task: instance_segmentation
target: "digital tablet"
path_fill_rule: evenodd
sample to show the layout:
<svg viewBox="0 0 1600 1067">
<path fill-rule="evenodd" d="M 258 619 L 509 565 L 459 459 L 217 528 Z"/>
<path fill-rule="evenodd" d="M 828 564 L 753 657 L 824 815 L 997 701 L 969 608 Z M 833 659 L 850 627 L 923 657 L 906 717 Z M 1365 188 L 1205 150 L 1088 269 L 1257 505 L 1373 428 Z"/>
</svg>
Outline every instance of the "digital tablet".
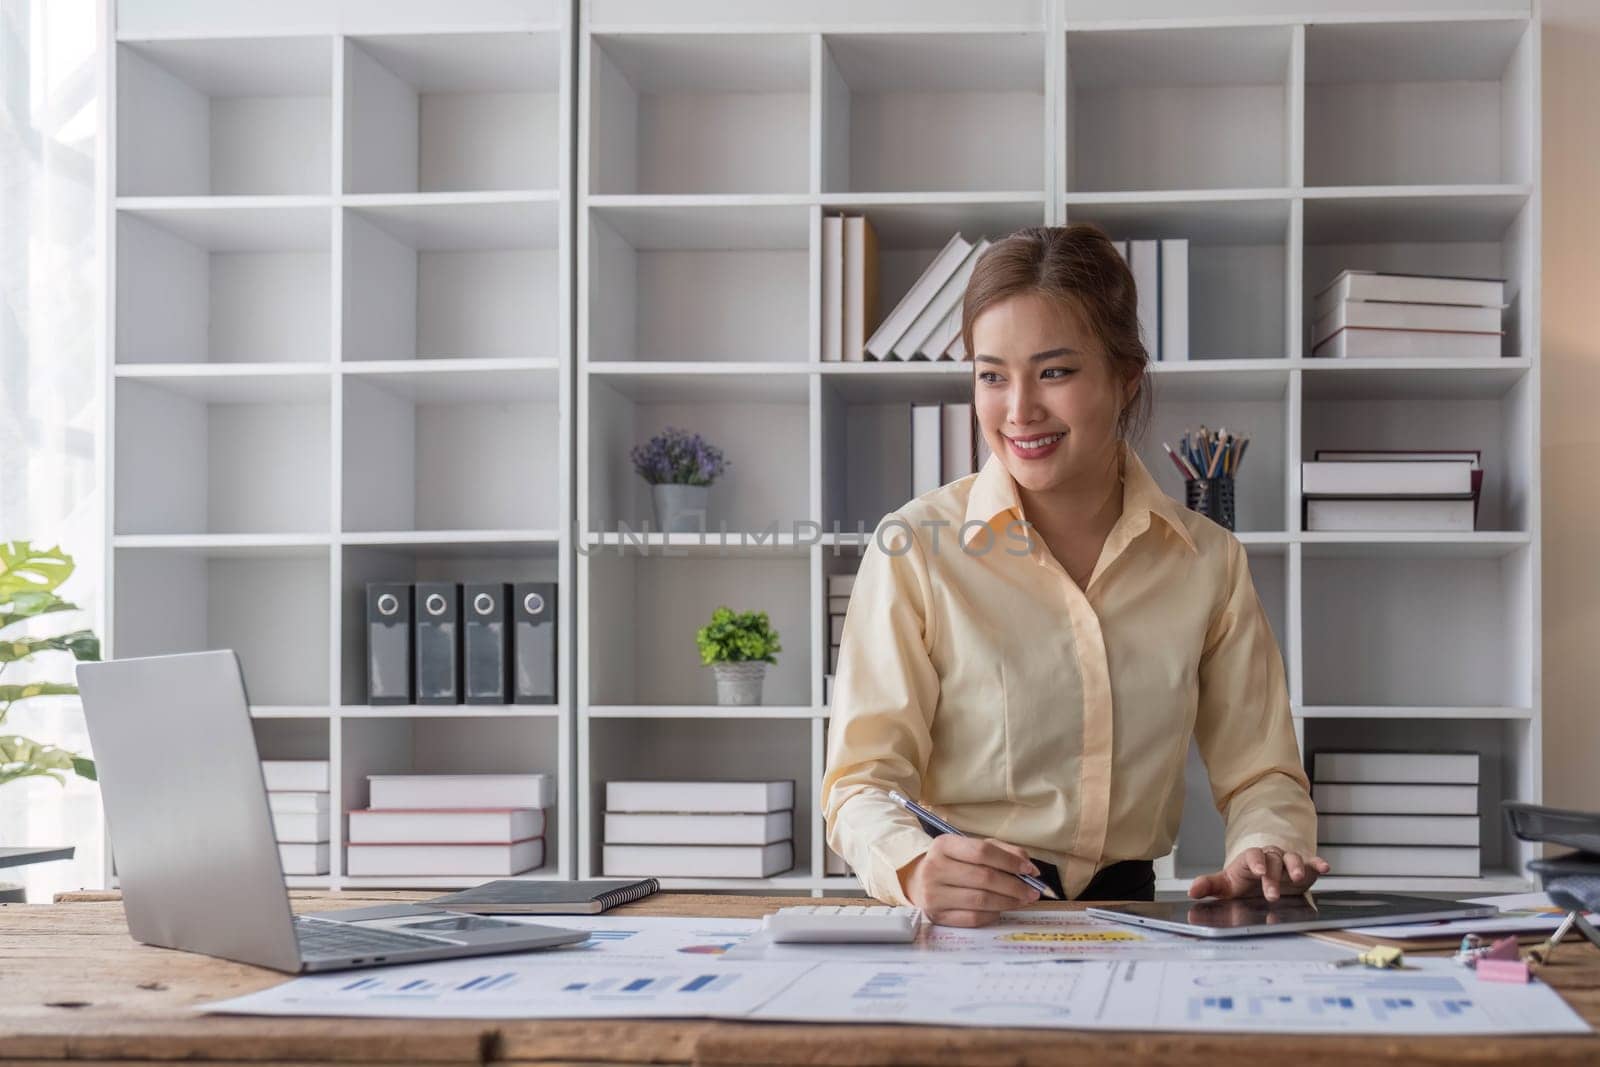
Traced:
<svg viewBox="0 0 1600 1067">
<path fill-rule="evenodd" d="M 1217 899 L 1141 902 L 1091 907 L 1086 912 L 1097 917 L 1200 937 L 1216 938 L 1304 932 L 1314 930 L 1492 917 L 1499 913 L 1494 905 L 1468 904 L 1401 894 L 1351 892 L 1332 892 L 1285 896 L 1271 903 L 1261 898 Z"/>
</svg>

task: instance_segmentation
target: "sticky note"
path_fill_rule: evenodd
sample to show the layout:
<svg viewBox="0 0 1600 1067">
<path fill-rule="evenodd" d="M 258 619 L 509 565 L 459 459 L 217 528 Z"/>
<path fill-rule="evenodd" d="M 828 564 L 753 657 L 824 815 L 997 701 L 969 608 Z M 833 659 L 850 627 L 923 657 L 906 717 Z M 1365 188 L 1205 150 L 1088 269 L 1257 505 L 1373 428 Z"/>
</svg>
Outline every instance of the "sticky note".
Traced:
<svg viewBox="0 0 1600 1067">
<path fill-rule="evenodd" d="M 1530 980 L 1528 965 L 1520 960 L 1506 960 L 1488 957 L 1478 959 L 1475 969 L 1480 980 L 1525 984 Z"/>
</svg>

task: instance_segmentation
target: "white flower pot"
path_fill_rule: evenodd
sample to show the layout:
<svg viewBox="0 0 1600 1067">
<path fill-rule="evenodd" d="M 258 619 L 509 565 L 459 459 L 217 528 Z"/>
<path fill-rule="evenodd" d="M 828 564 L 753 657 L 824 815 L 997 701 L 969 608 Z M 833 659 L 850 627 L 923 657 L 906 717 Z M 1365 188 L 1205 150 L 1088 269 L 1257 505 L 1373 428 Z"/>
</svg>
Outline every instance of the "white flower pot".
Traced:
<svg viewBox="0 0 1600 1067">
<path fill-rule="evenodd" d="M 717 683 L 718 701 L 719 705 L 758 705 L 761 701 L 762 684 L 767 664 L 763 661 L 712 663 Z"/>
<path fill-rule="evenodd" d="M 663 532 L 702 532 L 707 528 L 706 507 L 709 486 L 666 483 L 652 485 L 652 495 L 658 528 Z"/>
</svg>

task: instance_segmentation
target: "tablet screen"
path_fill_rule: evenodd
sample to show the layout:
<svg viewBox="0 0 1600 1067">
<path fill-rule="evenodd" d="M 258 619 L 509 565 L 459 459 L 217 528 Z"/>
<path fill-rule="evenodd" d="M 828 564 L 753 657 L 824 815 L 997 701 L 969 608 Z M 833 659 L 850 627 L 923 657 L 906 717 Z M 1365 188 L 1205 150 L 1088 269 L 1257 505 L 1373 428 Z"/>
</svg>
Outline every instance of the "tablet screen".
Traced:
<svg viewBox="0 0 1600 1067">
<path fill-rule="evenodd" d="M 1463 905 L 1458 902 L 1397 894 L 1347 892 L 1314 893 L 1312 900 L 1302 895 L 1288 895 L 1270 903 L 1261 898 L 1142 902 L 1096 906 L 1100 912 L 1116 913 L 1215 930 L 1267 926 L 1287 926 L 1312 923 L 1322 926 L 1365 926 L 1404 922 L 1423 922 L 1463 917 L 1463 913 L 1491 915 L 1497 910 L 1488 906 Z"/>
</svg>

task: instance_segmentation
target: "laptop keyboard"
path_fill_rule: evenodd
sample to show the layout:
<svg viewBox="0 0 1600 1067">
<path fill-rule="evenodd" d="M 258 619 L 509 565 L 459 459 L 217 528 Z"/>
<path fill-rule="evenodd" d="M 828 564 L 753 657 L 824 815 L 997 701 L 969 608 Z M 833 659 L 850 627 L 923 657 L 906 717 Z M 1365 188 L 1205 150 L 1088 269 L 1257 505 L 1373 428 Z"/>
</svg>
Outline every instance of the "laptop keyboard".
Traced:
<svg viewBox="0 0 1600 1067">
<path fill-rule="evenodd" d="M 302 958 L 344 958 L 410 949 L 433 948 L 461 943 L 447 939 L 358 926 L 353 924 L 296 917 L 293 923 Z"/>
</svg>

